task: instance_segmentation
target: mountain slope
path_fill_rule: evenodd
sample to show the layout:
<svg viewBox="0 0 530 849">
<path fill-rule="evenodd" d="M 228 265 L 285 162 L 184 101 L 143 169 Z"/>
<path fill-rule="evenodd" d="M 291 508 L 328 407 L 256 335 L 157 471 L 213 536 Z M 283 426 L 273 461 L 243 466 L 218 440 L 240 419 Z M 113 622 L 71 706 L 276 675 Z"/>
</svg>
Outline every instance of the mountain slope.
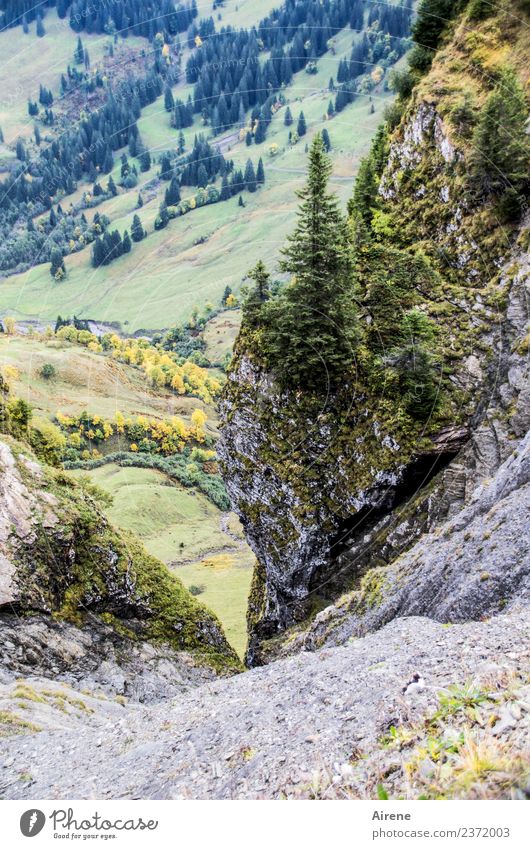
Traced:
<svg viewBox="0 0 530 849">
<path fill-rule="evenodd" d="M 527 356 L 528 310 L 528 221 L 509 222 L 495 194 L 469 189 L 469 174 L 478 144 L 470 141 L 469 128 L 459 131 L 454 109 L 471 91 L 468 119 L 474 127 L 494 91 L 503 91 L 504 69 L 509 65 L 522 85 L 528 77 L 522 50 L 529 32 L 524 10 L 515 18 L 508 3 L 499 3 L 493 16 L 471 25 L 466 12 L 448 25 L 430 70 L 401 101 L 402 117 L 394 130 L 388 124 L 370 161 L 377 190 L 369 197 L 367 227 L 372 228 L 370 249 L 359 248 L 359 288 L 369 311 L 367 337 L 388 283 L 397 287 L 400 262 L 404 270 L 398 294 L 435 323 L 438 362 L 442 363 L 436 389 L 437 400 L 427 417 L 414 416 L 385 380 L 374 380 L 364 367 L 366 349 L 358 351 L 356 380 L 345 380 L 341 391 L 324 394 L 282 390 L 245 334 L 241 334 L 222 405 L 223 426 L 220 447 L 226 484 L 258 560 L 249 610 L 249 662 L 260 663 L 268 656 L 263 644 L 347 591 L 358 587 L 367 570 L 391 561 L 471 493 L 478 480 L 496 470 L 528 428 Z M 413 260 L 429 270 L 412 299 L 402 280 L 414 279 Z M 392 359 L 393 349 L 385 350 L 383 338 L 382 360 Z M 516 201 L 524 211 L 524 187 Z M 493 590 L 490 611 L 500 601 Z M 422 612 L 430 616 L 428 603 Z"/>
</svg>

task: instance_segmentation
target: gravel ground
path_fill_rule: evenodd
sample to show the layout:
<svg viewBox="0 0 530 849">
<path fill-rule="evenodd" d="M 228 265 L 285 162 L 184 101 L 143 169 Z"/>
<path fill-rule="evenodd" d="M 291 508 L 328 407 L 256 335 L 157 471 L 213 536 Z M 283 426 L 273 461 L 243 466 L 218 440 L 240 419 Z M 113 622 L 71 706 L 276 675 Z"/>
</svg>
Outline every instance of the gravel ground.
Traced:
<svg viewBox="0 0 530 849">
<path fill-rule="evenodd" d="M 57 798 L 242 799 L 314 796 L 315 776 L 348 777 L 348 796 L 371 796 L 381 775 L 393 769 L 394 754 L 381 748 L 381 738 L 390 728 L 417 723 L 437 708 L 440 690 L 490 677 L 489 681 L 517 680 L 519 687 L 528 682 L 530 648 L 528 608 L 523 608 L 485 622 L 446 626 L 421 617 L 397 619 L 378 632 L 337 647 L 308 652 L 225 679 L 201 685 L 169 701 L 142 705 L 83 694 L 43 679 L 29 679 L 0 686 L 0 708 L 3 757 L 0 766 L 0 794 L 5 798 Z M 501 717 L 511 741 L 522 751 L 528 743 L 529 706 L 522 695 L 517 719 Z M 6 715 L 39 727 L 40 731 L 5 721 Z M 420 685 L 409 685 L 415 674 L 420 676 Z"/>
</svg>

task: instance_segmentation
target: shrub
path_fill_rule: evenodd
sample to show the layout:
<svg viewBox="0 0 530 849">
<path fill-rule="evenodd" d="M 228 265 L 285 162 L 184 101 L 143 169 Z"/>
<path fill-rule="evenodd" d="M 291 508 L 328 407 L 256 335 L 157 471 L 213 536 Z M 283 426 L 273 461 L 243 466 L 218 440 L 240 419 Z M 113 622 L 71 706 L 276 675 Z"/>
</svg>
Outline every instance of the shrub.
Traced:
<svg viewBox="0 0 530 849">
<path fill-rule="evenodd" d="M 41 368 L 39 373 L 42 378 L 46 380 L 53 380 L 56 376 L 56 370 L 54 366 L 50 363 L 45 363 Z"/>
</svg>

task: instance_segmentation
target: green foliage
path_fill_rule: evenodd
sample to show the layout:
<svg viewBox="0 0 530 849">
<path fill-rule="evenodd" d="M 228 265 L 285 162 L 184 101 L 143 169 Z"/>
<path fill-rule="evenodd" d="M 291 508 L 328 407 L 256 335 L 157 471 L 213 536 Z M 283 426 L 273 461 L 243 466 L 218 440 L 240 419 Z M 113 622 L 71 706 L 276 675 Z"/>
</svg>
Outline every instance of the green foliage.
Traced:
<svg viewBox="0 0 530 849">
<path fill-rule="evenodd" d="M 434 325 L 429 318 L 417 310 L 414 310 L 404 316 L 400 326 L 401 345 L 394 351 L 391 362 L 398 374 L 399 396 L 403 399 L 404 407 L 413 418 L 424 421 L 438 409 L 440 401 L 440 369 L 436 367 L 436 362 L 427 347 L 434 337 Z"/>
<path fill-rule="evenodd" d="M 22 399 L 18 398 L 13 398 L 7 402 L 7 412 L 8 432 L 12 434 L 15 438 L 26 438 L 28 433 L 29 424 L 32 416 L 32 410 L 30 405 Z"/>
<path fill-rule="evenodd" d="M 351 264 L 345 222 L 339 210 L 336 197 L 327 189 L 331 166 L 321 135 L 317 133 L 310 148 L 308 183 L 298 194 L 302 202 L 298 214 L 298 223 L 284 250 L 281 269 L 291 275 L 291 282 L 278 297 L 270 300 L 264 310 L 265 324 L 261 350 L 281 384 L 307 389 L 323 388 L 345 379 L 354 362 L 357 331 Z"/>
<path fill-rule="evenodd" d="M 469 19 L 474 22 L 483 20 L 489 17 L 495 13 L 497 9 L 497 4 L 496 0 L 470 0 L 468 11 Z"/>
<path fill-rule="evenodd" d="M 40 417 L 36 417 L 31 420 L 31 425 L 28 432 L 28 440 L 35 453 L 40 460 L 51 466 L 60 467 L 63 454 L 66 447 L 66 438 L 56 426 L 49 421 Z"/>
<path fill-rule="evenodd" d="M 523 90 L 513 70 L 505 70 L 482 110 L 473 137 L 473 150 L 470 161 L 470 177 L 472 186 L 479 192 L 500 194 L 509 189 L 516 193 L 525 191 L 528 186 L 528 176 L 530 165 L 530 142 L 526 132 L 527 108 Z"/>
<path fill-rule="evenodd" d="M 39 373 L 42 378 L 46 380 L 53 380 L 56 376 L 56 370 L 52 363 L 45 363 L 40 369 Z"/>
<path fill-rule="evenodd" d="M 258 327 L 263 322 L 263 307 L 270 298 L 270 275 L 267 271 L 264 263 L 260 260 L 254 268 L 249 272 L 248 276 L 254 283 L 243 303 L 243 322 L 245 326 L 253 329 Z"/>
<path fill-rule="evenodd" d="M 460 12 L 467 0 L 421 0 L 418 8 L 416 20 L 412 28 L 412 33 L 416 45 L 409 59 L 409 63 L 413 69 L 423 72 L 427 70 L 432 62 L 435 50 L 438 46 L 444 30 L 451 19 Z"/>
</svg>

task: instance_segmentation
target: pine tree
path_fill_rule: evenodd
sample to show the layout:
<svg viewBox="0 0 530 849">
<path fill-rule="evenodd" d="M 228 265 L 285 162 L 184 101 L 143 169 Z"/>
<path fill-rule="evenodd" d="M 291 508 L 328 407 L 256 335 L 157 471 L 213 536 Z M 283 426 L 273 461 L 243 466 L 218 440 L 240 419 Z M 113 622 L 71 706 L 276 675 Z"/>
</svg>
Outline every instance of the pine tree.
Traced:
<svg viewBox="0 0 530 849">
<path fill-rule="evenodd" d="M 123 254 L 128 253 L 130 252 L 132 247 L 131 240 L 130 238 L 127 230 L 125 230 L 124 233 L 122 243 L 122 252 Z"/>
<path fill-rule="evenodd" d="M 256 177 L 252 161 L 248 159 L 246 164 L 244 177 L 245 185 L 246 189 L 250 192 L 255 192 L 257 188 Z"/>
<path fill-rule="evenodd" d="M 473 137 L 473 151 L 471 157 L 470 172 L 472 183 L 479 191 L 498 194 L 508 190 L 516 195 L 527 184 L 530 164 L 530 141 L 526 133 L 527 110 L 523 90 L 514 72 L 510 70 L 505 70 L 481 112 Z"/>
<path fill-rule="evenodd" d="M 137 199 L 137 208 L 141 208 L 143 205 L 143 199 L 141 193 L 139 193 Z"/>
<path fill-rule="evenodd" d="M 116 196 L 118 193 L 117 188 L 111 175 L 109 178 L 107 185 L 107 190 L 112 196 Z"/>
<path fill-rule="evenodd" d="M 297 131 L 299 138 L 306 134 L 307 129 L 306 124 L 305 117 L 303 111 L 301 111 L 299 117 L 297 127 Z"/>
<path fill-rule="evenodd" d="M 141 223 L 139 216 L 136 213 L 133 218 L 131 229 L 131 237 L 134 242 L 138 242 L 142 240 L 146 235 L 145 231 Z"/>
<path fill-rule="evenodd" d="M 164 154 L 161 159 L 160 166 L 160 177 L 165 180 L 171 180 L 172 170 L 171 161 L 168 154 Z"/>
<path fill-rule="evenodd" d="M 53 248 L 51 252 L 51 259 L 50 272 L 51 276 L 58 280 L 62 279 L 66 273 L 62 252 L 59 248 Z"/>
<path fill-rule="evenodd" d="M 39 37 L 43 37 L 45 34 L 45 30 L 42 18 L 42 16 L 39 12 L 37 15 L 36 22 L 36 35 Z"/>
<path fill-rule="evenodd" d="M 245 207 L 245 204 L 242 195 L 239 196 L 238 205 L 240 207 Z"/>
<path fill-rule="evenodd" d="M 220 200 L 223 201 L 227 200 L 231 197 L 231 193 L 229 185 L 227 176 L 226 175 L 222 178 L 222 182 L 220 196 Z"/>
<path fill-rule="evenodd" d="M 138 153 L 138 157 L 140 165 L 141 172 L 146 172 L 150 170 L 151 166 L 151 157 L 148 149 L 144 149 Z"/>
<path fill-rule="evenodd" d="M 164 104 L 166 111 L 171 112 L 173 109 L 175 104 L 174 99 L 171 88 L 168 86 L 166 86 L 164 94 Z"/>
<path fill-rule="evenodd" d="M 325 127 L 322 131 L 322 137 L 324 145 L 326 152 L 329 152 L 331 148 L 331 143 L 329 134 L 327 129 Z"/>
<path fill-rule="evenodd" d="M 337 198 L 327 188 L 332 165 L 326 153 L 321 135 L 317 134 L 312 143 L 309 158 L 309 175 L 306 187 L 297 194 L 301 200 L 296 229 L 288 239 L 280 269 L 292 276 L 291 282 L 280 296 L 271 300 L 265 314 L 266 331 L 263 344 L 265 356 L 282 384 L 310 390 L 336 386 L 347 378 L 354 361 L 357 332 L 357 326 L 349 248 L 346 235 L 346 224 L 339 210 Z"/>
<path fill-rule="evenodd" d="M 182 131 L 179 132 L 178 142 L 178 146 L 177 151 L 179 155 L 183 153 L 185 150 L 185 139 L 184 135 Z"/>
<path fill-rule="evenodd" d="M 248 277 L 255 283 L 250 290 L 243 304 L 243 323 L 246 327 L 255 328 L 261 324 L 264 304 L 270 299 L 270 275 L 267 271 L 264 263 L 260 260 L 252 270 L 248 273 Z"/>
<path fill-rule="evenodd" d="M 155 230 L 159 230 L 164 229 L 167 225 L 169 221 L 169 215 L 165 201 L 160 204 L 159 213 L 154 224 Z"/>
<path fill-rule="evenodd" d="M 293 123 L 293 117 L 289 106 L 287 106 L 284 118 L 284 125 L 287 126 L 291 126 Z"/>
<path fill-rule="evenodd" d="M 372 156 L 368 155 L 361 162 L 355 183 L 353 196 L 348 203 L 348 214 L 353 217 L 359 216 L 367 227 L 370 227 L 374 211 L 377 205 L 377 197 L 379 181 L 376 173 Z"/>
<path fill-rule="evenodd" d="M 197 174 L 197 186 L 201 188 L 205 188 L 208 184 L 208 174 L 205 166 L 202 162 L 199 166 Z"/>
<path fill-rule="evenodd" d="M 256 173 L 256 182 L 259 184 L 264 184 L 265 180 L 265 175 L 263 161 L 260 156 Z"/>
<path fill-rule="evenodd" d="M 180 191 L 180 187 L 178 179 L 175 175 L 171 179 L 168 189 L 166 190 L 165 197 L 166 204 L 169 206 L 173 206 L 179 203 L 181 198 Z"/>
<path fill-rule="evenodd" d="M 97 236 L 93 244 L 92 253 L 92 264 L 94 268 L 98 268 L 100 266 L 105 263 L 106 255 L 105 247 L 104 247 L 102 239 L 98 236 Z"/>
<path fill-rule="evenodd" d="M 84 59 L 84 50 L 81 38 L 79 35 L 77 42 L 76 48 L 74 54 L 74 61 L 78 64 L 82 64 Z"/>
</svg>

